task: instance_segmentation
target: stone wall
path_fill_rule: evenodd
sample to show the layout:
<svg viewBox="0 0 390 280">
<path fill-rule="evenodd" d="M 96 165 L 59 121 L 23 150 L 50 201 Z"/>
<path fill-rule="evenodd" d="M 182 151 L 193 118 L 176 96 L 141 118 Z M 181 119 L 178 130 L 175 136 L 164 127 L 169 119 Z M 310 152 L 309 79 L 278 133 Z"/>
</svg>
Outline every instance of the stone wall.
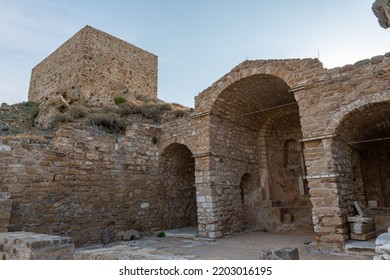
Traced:
<svg viewBox="0 0 390 280">
<path fill-rule="evenodd" d="M 158 185 L 158 149 L 151 139 L 159 135 L 159 129 L 149 125 L 134 125 L 127 130 L 125 137 L 114 137 L 90 130 L 69 125 L 58 130 L 52 142 L 48 144 L 38 144 L 4 139 L 2 145 L 8 148 L 6 152 L 2 151 L 0 164 L 1 176 L 1 192 L 9 192 L 13 202 L 9 231 L 31 231 L 41 233 L 50 233 L 71 236 L 77 245 L 100 242 L 103 231 L 108 230 L 110 238 L 114 240 L 116 232 L 128 229 L 137 229 L 141 231 L 159 230 L 164 226 L 163 215 L 166 204 L 161 198 L 163 191 Z"/>
<path fill-rule="evenodd" d="M 11 217 L 11 213 L 12 201 L 10 198 L 10 194 L 7 192 L 0 192 L 0 232 L 6 232 L 8 231 L 9 223 Z"/>
<path fill-rule="evenodd" d="M 157 98 L 157 57 L 154 55 L 90 26 L 86 26 L 82 29 L 39 64 L 33 68 L 31 77 L 28 97 L 30 101 L 43 101 L 54 95 L 62 95 L 67 100 L 79 100 L 96 105 L 113 103 L 115 96 L 123 96 L 130 100 L 141 99 L 146 96 L 153 98 Z"/>
</svg>

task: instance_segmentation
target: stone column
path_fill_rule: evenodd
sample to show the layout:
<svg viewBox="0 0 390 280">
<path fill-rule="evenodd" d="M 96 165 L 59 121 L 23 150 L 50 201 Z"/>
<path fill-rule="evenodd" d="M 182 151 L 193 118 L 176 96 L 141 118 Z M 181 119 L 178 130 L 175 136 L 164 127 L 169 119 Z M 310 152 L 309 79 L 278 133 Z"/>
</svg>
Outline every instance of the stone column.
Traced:
<svg viewBox="0 0 390 280">
<path fill-rule="evenodd" d="M 9 222 L 10 222 L 11 214 L 12 201 L 10 198 L 10 194 L 6 192 L 0 192 L 0 232 L 8 232 Z"/>
<path fill-rule="evenodd" d="M 211 179 L 211 173 L 210 169 L 211 159 L 212 158 L 211 154 L 204 154 L 195 156 L 195 175 L 196 193 L 197 205 L 198 227 L 199 236 L 204 237 L 213 238 L 217 238 L 222 237 L 222 233 L 219 229 L 218 221 L 220 221 L 216 215 L 216 198 L 213 189 L 213 183 Z"/>
<path fill-rule="evenodd" d="M 342 251 L 345 243 L 348 238 L 348 225 L 346 221 L 346 214 L 340 202 L 340 197 L 343 190 L 344 180 L 333 163 L 331 150 L 333 138 L 330 135 L 329 138 L 324 137 L 321 139 L 303 139 L 305 148 L 304 150 L 305 162 L 307 169 L 307 180 L 313 206 L 312 211 L 312 218 L 317 241 L 324 251 Z"/>
</svg>

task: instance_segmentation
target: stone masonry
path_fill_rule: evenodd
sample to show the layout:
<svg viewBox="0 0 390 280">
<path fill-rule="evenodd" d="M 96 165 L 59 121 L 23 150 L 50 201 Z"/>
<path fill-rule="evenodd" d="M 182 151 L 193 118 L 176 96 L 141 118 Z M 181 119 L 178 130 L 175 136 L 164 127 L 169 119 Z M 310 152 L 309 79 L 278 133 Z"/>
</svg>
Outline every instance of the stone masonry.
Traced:
<svg viewBox="0 0 390 280">
<path fill-rule="evenodd" d="M 32 71 L 28 96 L 30 101 L 43 101 L 55 95 L 60 95 L 69 100 L 78 100 L 95 105 L 113 103 L 115 97 L 120 95 L 132 100 L 146 96 L 157 98 L 157 57 L 152 54 L 90 26 L 86 26 L 35 67 Z"/>
<path fill-rule="evenodd" d="M 8 233 L 0 233 L 0 260 L 66 260 L 73 259 L 74 247 L 71 237 L 63 237 L 44 234 L 39 234 L 27 232 L 12 232 Z"/>
<path fill-rule="evenodd" d="M 124 136 L 98 134 L 92 129 L 69 125 L 60 127 L 51 143 L 41 144 L 18 140 L 1 139 L 0 162 L 0 192 L 9 193 L 12 204 L 9 231 L 30 231 L 68 236 L 72 237 L 76 245 L 100 242 L 104 231 L 112 240 L 117 232 L 133 229 L 148 233 L 169 228 L 197 226 L 200 237 L 219 238 L 246 230 L 313 232 L 320 248 L 327 251 L 342 251 L 351 234 L 347 218 L 355 216 L 354 201 L 358 201 L 374 221 L 387 229 L 390 213 L 390 143 L 390 95 L 389 91 L 390 69 L 390 53 L 333 69 L 325 69 L 318 59 L 297 59 L 244 61 L 196 97 L 194 113 L 155 126 L 135 124 L 128 127 Z M 58 77 L 65 73 L 66 92 L 72 92 L 72 85 L 80 85 L 84 102 L 106 102 L 111 104 L 114 91 L 122 92 L 122 86 L 112 87 L 114 83 L 98 82 L 93 74 L 90 83 L 83 84 L 80 76 L 69 76 L 61 63 L 66 50 L 86 33 L 103 34 L 87 26 L 45 61 L 58 62 L 58 67 L 44 68 L 45 62 L 33 71 L 30 93 L 30 100 L 38 100 L 60 90 L 39 82 L 35 76 Z M 66 59 L 96 61 L 95 50 L 81 48 L 67 54 Z M 137 72 L 135 80 L 147 81 L 152 88 L 157 73 L 146 58 L 144 72 Z M 114 64 L 109 78 L 121 80 L 120 65 Z M 107 34 L 99 38 L 114 49 L 119 48 L 114 41 L 105 41 Z M 129 88 L 129 92 L 139 89 L 137 85 Z M 125 64 L 125 72 L 133 68 Z M 152 96 L 154 91 L 144 90 Z M 84 90 L 95 87 L 101 90 Z"/>
<path fill-rule="evenodd" d="M 9 223 L 11 215 L 12 200 L 10 198 L 10 194 L 6 192 L 0 192 L 0 232 L 6 232 L 8 231 Z"/>
</svg>

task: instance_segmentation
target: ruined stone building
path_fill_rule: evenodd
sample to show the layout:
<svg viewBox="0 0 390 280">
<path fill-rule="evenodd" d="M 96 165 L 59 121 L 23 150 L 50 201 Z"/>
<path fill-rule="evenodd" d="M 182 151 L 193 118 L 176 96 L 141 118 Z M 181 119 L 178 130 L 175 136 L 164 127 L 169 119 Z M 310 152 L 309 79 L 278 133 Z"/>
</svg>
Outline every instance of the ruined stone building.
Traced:
<svg viewBox="0 0 390 280">
<path fill-rule="evenodd" d="M 312 232 L 320 246 L 328 250 L 341 251 L 350 235 L 347 217 L 357 215 L 352 202 L 358 201 L 368 216 L 375 217 L 377 233 L 390 226 L 390 53 L 334 69 L 325 69 L 318 59 L 297 59 L 244 61 L 195 97 L 194 113 L 159 125 L 135 124 L 128 126 L 124 136 L 119 137 L 99 134 L 90 129 L 71 125 L 60 126 L 50 144 L 39 144 L 10 141 L 0 143 L 1 196 L 0 229 L 12 231 L 20 230 L 70 236 L 77 246 L 101 241 L 102 231 L 108 231 L 112 239 L 119 230 L 132 229 L 147 232 L 195 225 L 201 237 L 219 238 L 247 230 Z M 157 57 L 88 25 L 33 69 L 28 100 L 42 101 L 54 95 L 98 105 L 112 102 L 117 94 L 132 98 L 137 94 L 157 97 Z"/>
</svg>

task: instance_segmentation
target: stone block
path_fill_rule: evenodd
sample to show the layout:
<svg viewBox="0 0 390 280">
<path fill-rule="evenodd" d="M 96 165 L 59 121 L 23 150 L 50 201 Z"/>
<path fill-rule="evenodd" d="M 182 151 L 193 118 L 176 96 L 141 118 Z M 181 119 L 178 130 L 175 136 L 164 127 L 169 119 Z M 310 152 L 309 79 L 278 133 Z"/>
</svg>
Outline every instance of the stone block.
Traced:
<svg viewBox="0 0 390 280">
<path fill-rule="evenodd" d="M 209 238 L 213 238 L 211 239 L 217 238 L 221 238 L 223 236 L 222 232 L 218 231 L 214 232 L 209 232 Z"/>
<path fill-rule="evenodd" d="M 73 259 L 74 247 L 72 238 L 28 232 L 8 232 L 4 233 L 0 233 L 0 255 L 2 259 L 21 260 L 36 260 Z"/>
<path fill-rule="evenodd" d="M 127 230 L 129 231 L 125 231 L 123 235 L 123 240 L 126 241 L 140 239 L 141 236 L 140 235 L 138 231 L 134 230 Z"/>
<path fill-rule="evenodd" d="M 369 208 L 374 208 L 378 207 L 378 202 L 376 201 L 368 201 L 367 203 Z"/>
<path fill-rule="evenodd" d="M 365 240 L 369 240 L 375 238 L 376 234 L 375 232 L 371 232 L 367 233 L 360 233 L 362 234 L 356 233 L 351 233 L 351 239 L 365 241 Z"/>
<path fill-rule="evenodd" d="M 273 249 L 262 251 L 260 253 L 260 259 L 263 260 L 299 260 L 299 253 L 297 248 L 281 248 L 279 249 Z"/>
<path fill-rule="evenodd" d="M 282 213 L 280 208 L 271 208 L 269 213 L 270 217 L 271 220 L 275 220 L 280 222 L 282 217 Z"/>
<path fill-rule="evenodd" d="M 374 222 L 370 223 L 366 223 L 359 222 L 355 223 L 350 223 L 350 229 L 352 233 L 362 234 L 363 233 L 367 233 L 375 231 L 375 224 Z"/>
<path fill-rule="evenodd" d="M 351 223 L 370 223 L 374 220 L 372 218 L 368 217 L 352 216 L 354 217 L 347 217 L 347 221 Z"/>
<path fill-rule="evenodd" d="M 10 194 L 7 192 L 0 192 L 0 202 L 2 200 L 6 200 L 10 198 Z"/>
<path fill-rule="evenodd" d="M 360 217 L 364 217 L 364 213 L 360 205 L 357 201 L 354 201 L 353 203 L 355 208 L 357 211 Z"/>
<path fill-rule="evenodd" d="M 283 222 L 286 223 L 291 223 L 293 220 L 293 215 L 291 214 L 283 214 Z"/>
</svg>

